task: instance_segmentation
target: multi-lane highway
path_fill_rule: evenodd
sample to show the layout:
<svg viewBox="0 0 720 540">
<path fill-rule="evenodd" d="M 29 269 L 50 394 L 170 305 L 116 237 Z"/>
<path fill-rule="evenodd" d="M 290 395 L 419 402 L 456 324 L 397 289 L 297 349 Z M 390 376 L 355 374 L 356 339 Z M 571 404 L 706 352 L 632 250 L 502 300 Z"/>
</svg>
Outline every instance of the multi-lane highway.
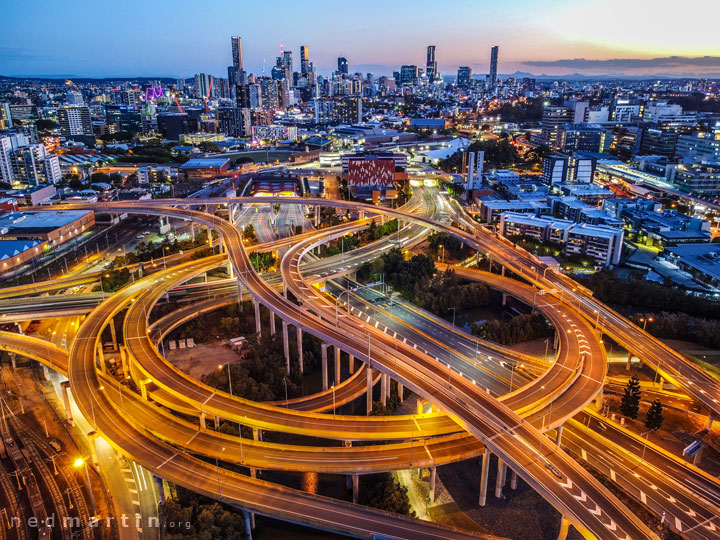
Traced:
<svg viewBox="0 0 720 540">
<path fill-rule="evenodd" d="M 304 305 L 294 305 L 259 278 L 251 268 L 238 231 L 228 223 L 208 215 L 146 201 L 108 206 L 134 212 L 164 214 L 193 219 L 219 231 L 241 282 L 257 300 L 287 322 L 312 333 L 395 378 L 449 413 L 447 429 L 458 430 L 458 425 L 485 443 L 585 533 L 601 538 L 655 538 L 639 520 L 533 426 L 545 429 L 564 421 L 591 400 L 600 389 L 605 373 L 605 357 L 592 328 L 600 309 L 589 315 L 582 298 L 577 306 L 587 323 L 566 305 L 573 295 L 549 290 L 559 298 L 555 310 L 542 306 L 557 328 L 569 327 L 560 340 L 558 359 L 549 369 L 535 371 L 533 380 L 522 379 L 522 387 L 501 402 L 490 397 L 483 387 L 445 359 L 452 357 L 447 351 L 431 354 L 432 338 L 423 352 L 386 332 L 370 323 L 370 316 L 338 318 L 330 307 L 315 296 L 299 271 L 299 250 L 291 249 L 286 257 L 296 268 L 284 268 L 285 283 Z M 158 297 L 147 288 L 163 288 L 183 281 L 181 265 L 159 275 L 154 282 L 143 279 L 110 298 L 92 312 L 81 329 L 85 341 L 73 341 L 69 371 L 70 379 L 84 414 L 95 416 L 98 407 L 106 422 L 118 413 L 112 410 L 114 399 L 96 395 L 102 386 L 96 369 L 94 344 L 109 317 L 134 300 L 126 320 L 126 344 L 135 351 L 133 364 L 138 381 L 145 379 L 196 411 L 265 429 L 305 433 L 303 416 L 324 424 L 327 419 L 286 409 L 252 405 L 233 397 L 209 394 L 194 383 L 191 396 L 172 388 L 189 383 L 172 378 L 156 380 L 150 373 L 165 376 L 167 364 L 155 358 L 157 354 L 146 331 L 147 313 Z M 538 266 L 532 256 L 521 253 L 472 224 L 464 224 L 475 234 L 445 226 L 412 214 L 339 201 L 328 202 L 305 199 L 304 204 L 323 204 L 392 215 L 450 233 L 491 255 L 497 261 L 548 291 L 545 279 L 566 280 Z M 385 419 L 367 429 L 381 433 L 376 438 L 416 438 L 402 429 L 403 418 L 388 430 L 384 423 L 393 424 L 395 419 Z M 333 438 L 352 439 L 369 420 L 352 417 L 339 420 L 343 435 Z M 102 432 L 120 446 L 114 435 L 124 443 L 126 438 L 110 424 L 104 422 Z M 157 466 L 156 453 L 162 453 L 155 440 L 139 442 L 155 450 L 142 456 Z M 489 275 L 487 279 L 523 298 L 523 290 Z M 416 421 L 430 419 L 434 428 L 441 426 L 445 415 L 421 416 Z M 507 406 L 515 399 L 521 412 L 529 412 L 526 422 Z M 379 316 L 394 320 L 392 313 L 372 316 L 379 327 Z M 174 456 L 160 466 L 164 467 L 176 460 Z M 253 418 L 238 413 L 252 411 Z M 220 480 L 214 493 L 220 496 Z M 550 400 L 540 389 L 551 392 Z M 404 333 L 414 325 L 406 323 Z M 297 205 L 299 201 L 279 201 Z M 478 367 L 467 360 L 465 366 Z M 471 439 L 462 433 L 457 438 Z M 232 202 L 256 202 L 240 199 Z M 346 265 L 340 272 L 353 268 Z M 207 478 L 203 488 L 208 492 Z"/>
</svg>

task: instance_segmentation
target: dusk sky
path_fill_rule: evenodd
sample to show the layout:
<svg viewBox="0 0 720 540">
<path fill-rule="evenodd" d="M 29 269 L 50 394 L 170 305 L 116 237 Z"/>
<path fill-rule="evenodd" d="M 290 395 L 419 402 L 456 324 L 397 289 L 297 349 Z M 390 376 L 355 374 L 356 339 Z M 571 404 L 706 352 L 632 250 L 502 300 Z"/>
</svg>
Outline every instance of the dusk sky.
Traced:
<svg viewBox="0 0 720 540">
<path fill-rule="evenodd" d="M 424 65 L 426 45 L 436 44 L 439 67 L 444 74 L 455 75 L 458 65 L 470 65 L 475 73 L 487 73 L 490 45 L 500 45 L 499 73 L 507 74 L 517 70 L 540 74 L 720 74 L 720 42 L 717 31 L 717 0 L 690 0 L 680 4 L 663 0 L 650 3 L 633 0 L 538 1 L 524 0 L 366 1 L 356 2 L 297 1 L 255 2 L 235 0 L 187 1 L 127 0 L 120 2 L 2 0 L 0 27 L 0 76 L 191 76 L 198 71 L 223 76 L 230 62 L 230 35 L 242 36 L 245 70 L 261 74 L 264 58 L 268 75 L 281 46 L 292 51 L 299 68 L 299 45 L 307 44 L 318 73 L 325 74 L 335 69 L 337 56 L 347 56 L 351 72 L 357 71 L 389 74 L 401 64 Z M 677 20 L 692 16 L 692 24 Z"/>
</svg>

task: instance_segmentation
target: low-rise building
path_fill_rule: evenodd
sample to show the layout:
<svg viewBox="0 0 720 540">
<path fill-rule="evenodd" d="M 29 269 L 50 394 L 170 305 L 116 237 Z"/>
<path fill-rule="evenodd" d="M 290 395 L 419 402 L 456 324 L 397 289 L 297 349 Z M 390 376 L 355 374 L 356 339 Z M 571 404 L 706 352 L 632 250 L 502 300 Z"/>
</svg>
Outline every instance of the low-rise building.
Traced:
<svg viewBox="0 0 720 540">
<path fill-rule="evenodd" d="M 605 226 L 598 226 L 582 223 L 572 226 L 568 231 L 567 242 L 565 246 L 565 256 L 584 255 L 593 259 L 601 266 L 614 266 L 620 262 L 622 251 L 624 230 Z"/>
</svg>

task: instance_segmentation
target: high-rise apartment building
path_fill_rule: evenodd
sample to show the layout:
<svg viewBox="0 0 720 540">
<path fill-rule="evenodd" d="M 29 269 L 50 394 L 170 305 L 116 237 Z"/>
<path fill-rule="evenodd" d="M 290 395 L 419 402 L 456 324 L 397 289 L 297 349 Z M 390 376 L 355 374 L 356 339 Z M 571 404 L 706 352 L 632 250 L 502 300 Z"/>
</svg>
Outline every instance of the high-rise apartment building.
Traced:
<svg viewBox="0 0 720 540">
<path fill-rule="evenodd" d="M 490 68 L 489 73 L 489 85 L 492 89 L 497 83 L 497 77 L 498 57 L 499 47 L 496 45 L 491 48 Z"/>
<path fill-rule="evenodd" d="M 246 108 L 232 107 L 219 107 L 216 112 L 219 132 L 231 137 L 246 137 L 251 135 L 251 117 L 250 110 Z"/>
<path fill-rule="evenodd" d="M 547 106 L 543 110 L 541 133 L 539 142 L 553 148 L 557 147 L 560 137 L 562 126 L 567 123 L 570 123 L 573 117 L 573 111 L 567 107 Z"/>
<path fill-rule="evenodd" d="M 232 62 L 232 68 L 233 76 L 230 81 L 232 85 L 242 84 L 240 76 L 243 69 L 242 50 L 242 46 L 241 37 L 237 36 L 231 36 Z"/>
<path fill-rule="evenodd" d="M 338 57 L 338 73 L 342 74 L 346 74 L 345 75 L 349 73 L 348 68 L 348 62 L 346 58 L 342 57 Z"/>
<path fill-rule="evenodd" d="M 11 129 L 13 124 L 12 125 L 12 120 L 10 107 L 8 103 L 2 102 L 0 105 L 0 129 Z"/>
<path fill-rule="evenodd" d="M 42 143 L 31 143 L 27 136 L 16 134 L 10 136 L 0 137 L 0 180 L 11 185 L 26 185 L 53 184 L 61 180 L 61 172 L 58 156 L 49 153 Z"/>
<path fill-rule="evenodd" d="M 68 136 L 93 135 L 93 131 L 91 121 L 89 108 L 86 106 L 69 106 L 58 109 L 58 118 L 62 135 L 68 137 Z"/>
</svg>

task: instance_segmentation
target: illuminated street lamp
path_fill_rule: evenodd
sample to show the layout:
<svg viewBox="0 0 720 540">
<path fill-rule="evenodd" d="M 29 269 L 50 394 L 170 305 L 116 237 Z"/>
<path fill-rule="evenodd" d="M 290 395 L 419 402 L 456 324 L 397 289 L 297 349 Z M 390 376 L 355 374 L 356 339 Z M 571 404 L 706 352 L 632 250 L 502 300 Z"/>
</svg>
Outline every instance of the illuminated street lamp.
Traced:
<svg viewBox="0 0 720 540">
<path fill-rule="evenodd" d="M 79 468 L 84 466 L 90 497 L 93 518 L 96 514 L 96 511 L 94 497 L 91 484 L 88 470 L 87 461 L 81 458 L 77 458 L 74 463 L 75 468 Z"/>
<path fill-rule="evenodd" d="M 640 322 L 641 320 L 643 323 L 643 331 L 647 330 L 646 329 L 647 321 L 652 322 L 655 320 L 651 317 L 647 317 L 649 318 L 640 318 Z"/>
</svg>

